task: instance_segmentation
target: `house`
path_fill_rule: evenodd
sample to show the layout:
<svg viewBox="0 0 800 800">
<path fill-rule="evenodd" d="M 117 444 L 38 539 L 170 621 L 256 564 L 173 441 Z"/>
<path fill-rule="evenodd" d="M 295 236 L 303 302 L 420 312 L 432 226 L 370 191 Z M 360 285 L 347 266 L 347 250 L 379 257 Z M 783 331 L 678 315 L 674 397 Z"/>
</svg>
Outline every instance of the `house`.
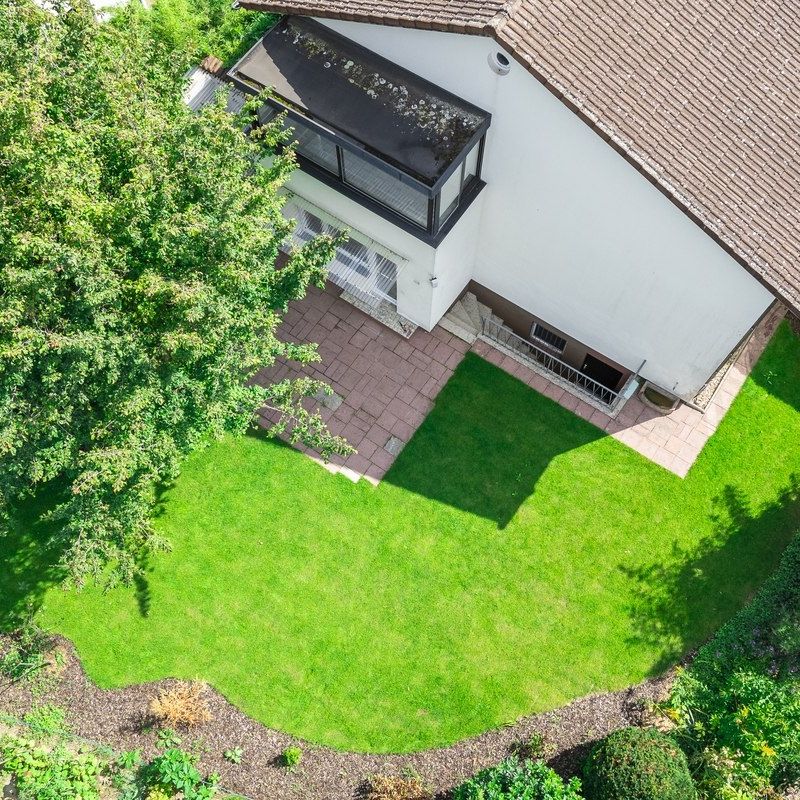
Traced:
<svg viewBox="0 0 800 800">
<path fill-rule="evenodd" d="M 333 228 L 349 228 L 352 236 L 331 267 L 331 276 L 352 300 L 402 331 L 442 324 L 465 338 L 480 333 L 529 359 L 602 405 L 615 409 L 644 380 L 662 394 L 691 403 L 777 299 L 796 309 L 800 306 L 800 140 L 798 132 L 800 34 L 789 5 L 724 3 L 557 3 L 552 0 L 397 0 L 291 0 L 239 0 L 244 8 L 282 13 L 283 17 L 226 75 L 244 93 L 275 89 L 263 118 L 284 110 L 294 131 L 301 170 L 291 178 L 288 213 L 299 220 L 299 239 Z"/>
</svg>

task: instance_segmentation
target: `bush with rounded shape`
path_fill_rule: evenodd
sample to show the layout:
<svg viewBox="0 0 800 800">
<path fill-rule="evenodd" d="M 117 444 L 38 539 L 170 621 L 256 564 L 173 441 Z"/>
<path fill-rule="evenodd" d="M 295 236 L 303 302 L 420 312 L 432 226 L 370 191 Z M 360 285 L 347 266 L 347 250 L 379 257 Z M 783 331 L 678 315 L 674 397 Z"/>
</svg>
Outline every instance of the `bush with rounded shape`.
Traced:
<svg viewBox="0 0 800 800">
<path fill-rule="evenodd" d="M 625 728 L 610 735 L 595 745 L 584 766 L 584 790 L 588 800 L 696 800 L 697 793 L 691 777 L 685 755 L 670 737 L 655 729 Z"/>
</svg>

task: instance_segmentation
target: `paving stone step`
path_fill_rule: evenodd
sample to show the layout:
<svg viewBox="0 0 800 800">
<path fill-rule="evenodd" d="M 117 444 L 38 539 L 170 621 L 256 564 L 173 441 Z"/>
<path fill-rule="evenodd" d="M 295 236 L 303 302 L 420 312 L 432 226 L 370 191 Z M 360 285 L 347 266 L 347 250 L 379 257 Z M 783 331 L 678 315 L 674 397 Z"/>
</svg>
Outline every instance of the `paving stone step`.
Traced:
<svg viewBox="0 0 800 800">
<path fill-rule="evenodd" d="M 441 319 L 439 325 L 450 333 L 471 345 L 477 338 L 477 334 L 470 328 L 472 327 L 467 328 L 449 314 Z"/>
<path fill-rule="evenodd" d="M 457 301 L 447 315 L 458 321 L 460 325 L 468 330 L 474 329 L 476 332 L 480 329 L 475 327 L 469 314 L 460 301 Z"/>
<path fill-rule="evenodd" d="M 467 292 L 461 299 L 461 303 L 476 329 L 480 330 L 481 326 L 481 317 L 477 299 L 473 293 Z"/>
</svg>

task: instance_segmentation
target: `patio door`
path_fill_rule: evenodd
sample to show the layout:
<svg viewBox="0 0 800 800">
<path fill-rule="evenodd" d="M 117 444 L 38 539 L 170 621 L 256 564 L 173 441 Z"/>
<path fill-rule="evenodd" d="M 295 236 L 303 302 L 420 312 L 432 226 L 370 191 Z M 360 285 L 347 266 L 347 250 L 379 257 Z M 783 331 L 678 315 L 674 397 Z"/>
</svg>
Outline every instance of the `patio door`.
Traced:
<svg viewBox="0 0 800 800">
<path fill-rule="evenodd" d="M 404 260 L 381 245 L 347 226 L 296 195 L 284 205 L 284 215 L 297 221 L 293 237 L 296 244 L 300 245 L 323 233 L 335 235 L 344 229 L 348 231 L 348 240 L 338 248 L 333 260 L 328 266 L 328 278 L 335 284 L 372 307 L 376 307 L 384 302 L 396 307 L 397 299 L 397 279 Z"/>
</svg>

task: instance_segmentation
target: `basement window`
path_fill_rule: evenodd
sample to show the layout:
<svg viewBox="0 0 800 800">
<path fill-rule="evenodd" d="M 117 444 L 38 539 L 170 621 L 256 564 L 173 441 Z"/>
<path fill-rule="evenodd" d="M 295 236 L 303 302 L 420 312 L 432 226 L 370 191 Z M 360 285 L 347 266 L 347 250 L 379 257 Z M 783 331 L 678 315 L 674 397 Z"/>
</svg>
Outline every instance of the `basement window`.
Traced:
<svg viewBox="0 0 800 800">
<path fill-rule="evenodd" d="M 531 331 L 531 338 L 556 353 L 562 354 L 565 349 L 567 344 L 567 340 L 544 326 L 538 322 L 534 322 Z"/>
</svg>

